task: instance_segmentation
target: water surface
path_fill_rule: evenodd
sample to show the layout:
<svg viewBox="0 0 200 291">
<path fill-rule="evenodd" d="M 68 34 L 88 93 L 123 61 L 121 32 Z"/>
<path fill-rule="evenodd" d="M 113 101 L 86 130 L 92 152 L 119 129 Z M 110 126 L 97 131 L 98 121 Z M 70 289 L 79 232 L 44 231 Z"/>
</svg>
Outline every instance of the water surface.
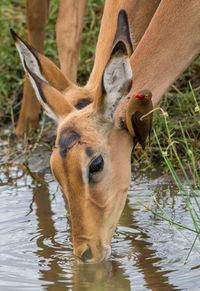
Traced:
<svg viewBox="0 0 200 291">
<path fill-rule="evenodd" d="M 144 203 L 156 211 L 161 212 L 154 202 L 151 195 L 155 195 L 169 217 L 188 226 L 192 226 L 191 218 L 175 185 L 158 184 L 154 176 L 159 176 L 158 170 L 150 171 L 141 171 L 135 170 L 132 174 L 132 179 L 125 208 L 112 241 L 112 255 L 108 261 L 98 264 L 84 264 L 77 260 L 73 255 L 70 224 L 67 205 L 62 193 L 48 168 L 46 161 L 37 173 L 34 169 L 31 175 L 25 168 L 13 165 L 0 167 L 0 288 L 5 291 L 40 290 L 135 290 L 200 290 L 200 256 L 195 250 L 191 253 L 188 263 L 184 266 L 184 261 L 189 251 L 191 246 L 175 228 L 169 223 L 160 219 L 138 203 L 139 201 Z M 194 235 L 187 231 L 183 232 L 193 241 Z M 37 153 L 36 160 L 41 164 Z"/>
</svg>

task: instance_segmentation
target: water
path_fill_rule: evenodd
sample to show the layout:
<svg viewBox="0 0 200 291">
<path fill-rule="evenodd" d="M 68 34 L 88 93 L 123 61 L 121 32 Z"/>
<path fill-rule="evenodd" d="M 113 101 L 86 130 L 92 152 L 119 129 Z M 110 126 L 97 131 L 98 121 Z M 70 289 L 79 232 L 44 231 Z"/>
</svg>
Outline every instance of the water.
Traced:
<svg viewBox="0 0 200 291">
<path fill-rule="evenodd" d="M 169 217 L 188 226 L 192 226 L 191 218 L 175 185 L 158 184 L 154 177 L 160 175 L 156 172 L 140 172 L 136 170 L 132 173 L 132 180 L 128 194 L 127 203 L 112 242 L 112 256 L 108 261 L 98 264 L 83 264 L 73 256 L 70 225 L 66 201 L 56 182 L 45 164 L 45 170 L 35 171 L 30 175 L 23 167 L 14 166 L 0 167 L 0 289 L 4 291 L 43 290 L 126 290 L 200 290 L 200 255 L 193 249 L 188 262 L 185 266 L 184 261 L 190 249 L 190 245 L 184 237 L 169 223 L 160 219 L 142 206 L 138 202 L 142 202 L 158 212 L 162 213 L 153 201 L 151 196 L 153 193 L 166 212 Z M 183 232 L 193 241 L 194 235 L 187 231 Z"/>
</svg>

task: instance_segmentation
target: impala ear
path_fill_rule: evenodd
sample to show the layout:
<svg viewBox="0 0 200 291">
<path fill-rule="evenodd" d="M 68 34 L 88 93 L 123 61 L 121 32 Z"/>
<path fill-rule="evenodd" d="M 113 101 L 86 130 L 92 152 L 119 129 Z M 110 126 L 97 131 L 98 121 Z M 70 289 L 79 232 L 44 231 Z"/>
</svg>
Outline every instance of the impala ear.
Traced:
<svg viewBox="0 0 200 291">
<path fill-rule="evenodd" d="M 61 92 L 69 88 L 73 85 L 64 75 L 56 65 L 47 58 L 41 54 L 36 50 L 26 43 L 11 29 L 11 33 L 20 56 L 24 69 L 28 74 L 31 83 L 33 87 L 38 100 L 46 112 L 50 117 L 56 121 L 66 116 L 67 114 L 75 109 L 65 98 Z"/>
<path fill-rule="evenodd" d="M 126 52 L 129 57 L 132 55 L 133 51 L 133 47 L 130 34 L 129 26 L 128 22 L 128 18 L 127 14 L 125 10 L 120 10 L 118 16 L 117 25 L 117 29 L 114 40 L 113 44 L 113 48 L 115 46 L 117 42 L 123 42 L 126 48 Z"/>
<path fill-rule="evenodd" d="M 29 67 L 27 65 L 25 60 L 24 62 L 24 67 L 28 74 L 31 83 L 37 96 L 38 100 L 49 117 L 50 117 L 56 121 L 63 119 L 65 117 L 71 112 L 76 110 L 73 105 L 68 102 L 62 94 L 62 93 L 48 83 L 43 79 L 42 79 L 35 74 L 35 73 L 31 71 Z"/>
<path fill-rule="evenodd" d="M 101 96 L 97 96 L 94 102 L 94 108 L 97 112 L 101 112 L 104 116 L 113 120 L 116 109 L 119 104 L 122 100 L 128 93 L 131 87 L 132 79 L 132 71 L 129 60 L 130 55 L 132 52 L 132 45 L 130 37 L 127 14 L 122 9 L 119 13 L 118 18 L 117 29 L 113 44 L 113 47 L 110 59 L 107 64 L 102 78 L 102 92 Z"/>
<path fill-rule="evenodd" d="M 24 64 L 26 61 L 26 64 L 30 71 L 34 74 L 39 78 L 47 82 L 58 90 L 61 91 L 65 90 L 69 87 L 74 85 L 64 76 L 64 75 L 58 67 L 51 61 L 46 57 L 40 53 L 35 49 L 25 42 L 11 29 L 11 33 L 20 56 L 21 61 L 25 70 L 26 70 Z"/>
</svg>

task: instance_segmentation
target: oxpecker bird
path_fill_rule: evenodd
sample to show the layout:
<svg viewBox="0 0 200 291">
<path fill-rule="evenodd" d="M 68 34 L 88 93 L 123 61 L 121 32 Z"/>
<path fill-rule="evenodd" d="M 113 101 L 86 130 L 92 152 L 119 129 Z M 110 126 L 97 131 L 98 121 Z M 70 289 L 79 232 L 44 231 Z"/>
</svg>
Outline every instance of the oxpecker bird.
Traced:
<svg viewBox="0 0 200 291">
<path fill-rule="evenodd" d="M 134 96 L 129 100 L 128 106 L 126 114 L 127 114 L 127 118 L 126 118 L 128 130 L 129 130 L 130 134 L 134 136 L 134 147 L 138 141 L 144 150 L 145 148 L 145 144 L 146 138 L 151 135 L 150 134 L 152 127 L 152 113 L 148 114 L 145 118 L 141 118 L 153 109 L 153 106 L 151 98 L 152 98 L 152 93 L 148 90 L 144 90 L 140 91 Z M 130 118 L 131 115 L 131 120 Z"/>
</svg>

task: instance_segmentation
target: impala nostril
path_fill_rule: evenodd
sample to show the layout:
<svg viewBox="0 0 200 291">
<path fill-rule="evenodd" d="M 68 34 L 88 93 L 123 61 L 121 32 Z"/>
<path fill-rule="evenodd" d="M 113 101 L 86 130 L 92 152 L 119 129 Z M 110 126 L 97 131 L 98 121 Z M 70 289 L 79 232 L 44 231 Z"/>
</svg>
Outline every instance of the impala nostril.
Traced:
<svg viewBox="0 0 200 291">
<path fill-rule="evenodd" d="M 93 255 L 92 256 L 92 252 L 89 246 L 87 246 L 87 247 L 83 253 L 82 252 L 81 258 L 83 261 L 84 262 L 88 261 L 88 260 L 92 259 Z"/>
</svg>

